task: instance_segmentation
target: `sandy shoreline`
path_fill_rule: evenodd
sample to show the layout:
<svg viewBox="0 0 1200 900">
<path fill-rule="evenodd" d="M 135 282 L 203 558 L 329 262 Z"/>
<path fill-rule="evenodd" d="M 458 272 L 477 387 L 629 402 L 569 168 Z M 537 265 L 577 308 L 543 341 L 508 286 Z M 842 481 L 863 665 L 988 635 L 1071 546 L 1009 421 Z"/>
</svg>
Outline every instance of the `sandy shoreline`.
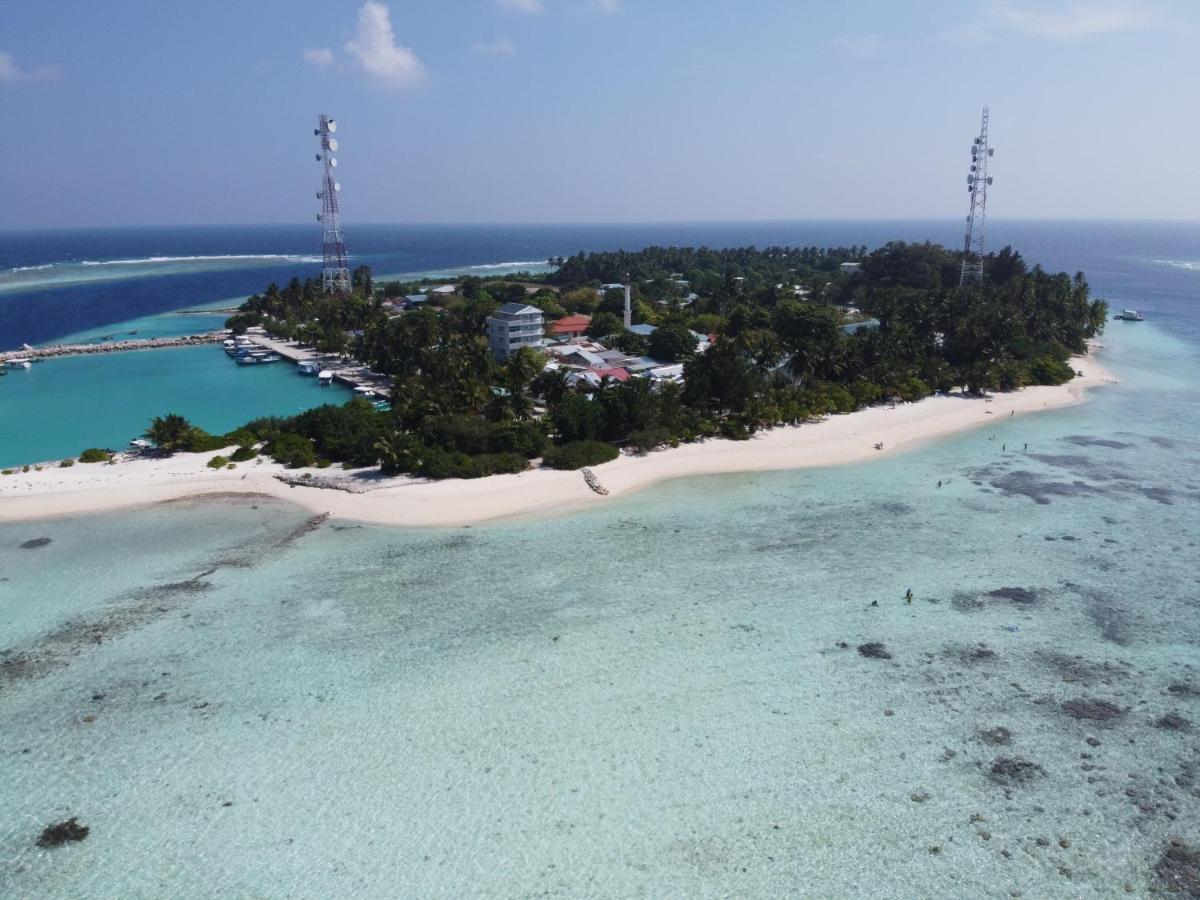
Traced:
<svg viewBox="0 0 1200 900">
<path fill-rule="evenodd" d="M 274 476 L 302 474 L 269 461 L 242 463 L 236 469 L 215 471 L 204 465 L 213 453 L 181 454 L 165 459 L 43 468 L 0 477 L 0 522 L 27 521 L 57 516 L 113 510 L 207 494 L 264 494 L 295 503 L 315 513 L 361 522 L 410 527 L 450 526 L 574 508 L 608 500 L 588 489 L 580 472 L 539 469 L 476 480 L 425 481 L 400 477 L 382 481 L 363 477 L 364 493 L 290 486 Z M 624 456 L 593 470 L 612 498 L 667 479 L 698 475 L 830 466 L 868 460 L 909 450 L 926 442 L 1018 415 L 1069 406 L 1080 402 L 1088 389 L 1117 380 L 1092 357 L 1073 358 L 1072 366 L 1084 374 L 1066 385 L 1033 387 L 984 399 L 942 395 L 894 408 L 876 407 L 802 426 L 778 428 L 745 441 L 712 440 L 640 456 Z M 340 477 L 349 473 L 335 469 L 311 470 L 314 476 Z"/>
</svg>

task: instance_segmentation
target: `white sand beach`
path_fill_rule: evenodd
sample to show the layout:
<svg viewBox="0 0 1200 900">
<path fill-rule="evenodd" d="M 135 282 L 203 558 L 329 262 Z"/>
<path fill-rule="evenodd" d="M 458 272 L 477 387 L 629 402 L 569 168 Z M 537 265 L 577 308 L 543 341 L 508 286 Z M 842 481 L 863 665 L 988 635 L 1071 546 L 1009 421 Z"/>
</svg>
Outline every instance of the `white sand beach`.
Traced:
<svg viewBox="0 0 1200 900">
<path fill-rule="evenodd" d="M 1087 390 L 1117 380 L 1091 356 L 1074 358 L 1071 365 L 1083 374 L 1066 385 L 1033 387 L 983 398 L 942 395 L 892 408 L 880 406 L 795 427 L 778 428 L 741 442 L 715 439 L 643 455 L 624 455 L 593 470 L 608 497 L 592 492 L 579 472 L 535 468 L 523 473 L 472 480 L 427 481 L 403 477 L 378 478 L 372 472 L 346 473 L 339 469 L 310 470 L 314 477 L 360 480 L 365 490 L 359 493 L 286 484 L 275 476 L 304 474 L 265 459 L 240 464 L 234 469 L 211 470 L 205 464 L 215 453 L 179 454 L 163 459 L 133 459 L 110 464 L 80 464 L 60 469 L 56 463 L 0 477 L 0 521 L 36 520 L 54 516 L 106 511 L 209 494 L 266 494 L 301 505 L 312 512 L 360 522 L 410 527 L 463 525 L 516 516 L 564 510 L 610 499 L 674 477 L 827 466 L 865 461 L 910 450 L 928 441 L 994 423 L 1004 418 L 1060 408 L 1081 402 Z"/>
</svg>

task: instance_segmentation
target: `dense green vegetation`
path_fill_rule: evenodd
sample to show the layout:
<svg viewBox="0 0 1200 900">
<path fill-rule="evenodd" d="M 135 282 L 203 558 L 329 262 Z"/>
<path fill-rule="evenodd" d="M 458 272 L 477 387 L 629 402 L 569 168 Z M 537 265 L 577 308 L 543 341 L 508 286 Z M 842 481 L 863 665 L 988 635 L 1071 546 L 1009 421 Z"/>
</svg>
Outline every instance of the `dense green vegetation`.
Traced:
<svg viewBox="0 0 1200 900">
<path fill-rule="evenodd" d="M 95 463 L 108 462 L 111 458 L 111 454 L 106 450 L 99 448 L 88 448 L 81 453 L 79 459 L 80 463 Z"/>
<path fill-rule="evenodd" d="M 549 448 L 546 452 L 543 463 L 550 468 L 572 470 L 601 464 L 616 459 L 620 452 L 614 445 L 600 441 L 580 440 Z"/>
<path fill-rule="evenodd" d="M 565 468 L 597 464 L 622 446 L 638 452 L 710 436 L 745 438 L 757 429 L 851 411 L 893 397 L 912 400 L 960 386 L 977 392 L 1064 381 L 1074 376 L 1067 360 L 1105 325 L 1107 306 L 1091 298 L 1084 276 L 1046 273 L 1008 248 L 987 257 L 983 285 L 959 289 L 960 255 L 936 245 L 894 243 L 870 253 L 861 247 L 736 249 L 649 248 L 640 252 L 581 254 L 564 259 L 531 295 L 523 284 L 464 279 L 455 294 L 437 296 L 436 303 L 401 313 L 384 302 L 418 291 L 418 284 L 374 284 L 365 266 L 354 272 L 354 289 L 347 295 L 324 297 L 315 281 L 298 282 L 253 296 L 229 324 L 238 329 L 258 324 L 334 352 L 348 352 L 394 380 L 390 411 L 380 411 L 361 399 L 283 419 L 259 419 L 223 437 L 209 436 L 176 415 L 156 419 L 146 435 L 164 450 L 209 450 L 239 444 L 233 459 L 251 459 L 259 443 L 272 458 L 291 466 L 326 465 L 331 461 L 431 477 L 470 477 L 523 470 L 534 458 Z M 501 365 L 491 359 L 483 339 L 484 318 L 510 300 L 534 303 L 552 317 L 579 312 L 593 315 L 590 332 L 627 352 L 684 363 L 684 384 L 608 381 L 591 393 L 569 391 L 564 372 L 544 372 L 541 357 L 526 349 Z M 634 287 L 634 320 L 658 326 L 649 339 L 622 331 L 623 291 L 599 288 L 628 279 Z M 847 307 L 878 323 L 848 332 Z M 716 343 L 698 355 L 692 333 L 716 335 Z M 861 273 L 842 272 L 841 263 L 859 261 Z"/>
</svg>

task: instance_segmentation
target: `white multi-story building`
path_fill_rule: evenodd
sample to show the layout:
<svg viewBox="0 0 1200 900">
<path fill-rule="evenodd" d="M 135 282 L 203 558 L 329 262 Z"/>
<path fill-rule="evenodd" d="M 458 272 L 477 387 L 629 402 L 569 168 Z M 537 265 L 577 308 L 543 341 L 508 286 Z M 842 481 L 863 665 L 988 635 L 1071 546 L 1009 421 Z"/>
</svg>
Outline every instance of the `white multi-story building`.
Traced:
<svg viewBox="0 0 1200 900">
<path fill-rule="evenodd" d="M 522 347 L 540 348 L 543 344 L 544 326 L 543 312 L 538 308 L 530 305 L 518 303 L 507 303 L 486 319 L 486 324 L 489 347 L 494 358 L 501 361 L 507 359 Z"/>
</svg>

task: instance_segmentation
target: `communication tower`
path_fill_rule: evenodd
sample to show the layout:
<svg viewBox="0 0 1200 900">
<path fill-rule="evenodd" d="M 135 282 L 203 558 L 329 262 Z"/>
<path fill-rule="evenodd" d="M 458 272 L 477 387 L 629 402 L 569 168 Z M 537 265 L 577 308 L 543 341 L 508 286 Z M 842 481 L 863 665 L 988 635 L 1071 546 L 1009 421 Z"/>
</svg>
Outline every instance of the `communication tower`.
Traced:
<svg viewBox="0 0 1200 900">
<path fill-rule="evenodd" d="M 963 259 L 959 286 L 977 284 L 982 282 L 985 236 L 987 191 L 992 182 L 992 177 L 988 175 L 988 159 L 995 154 L 988 141 L 989 108 L 984 106 L 982 113 L 980 135 L 975 138 L 971 147 L 971 162 L 966 184 L 970 195 L 970 205 L 967 217 Z"/>
<path fill-rule="evenodd" d="M 332 155 L 338 148 L 338 142 L 333 136 L 337 128 L 333 119 L 322 113 L 319 117 L 319 125 L 313 132 L 320 139 L 321 152 L 316 155 L 316 160 L 322 164 L 323 172 L 322 186 L 316 195 L 322 204 L 322 211 L 316 215 L 323 228 L 323 253 L 322 286 L 325 293 L 348 292 L 350 288 L 350 278 L 347 266 L 347 256 L 341 228 L 337 195 L 340 190 L 340 184 L 334 180 L 333 172 L 337 165 L 337 159 Z"/>
</svg>

